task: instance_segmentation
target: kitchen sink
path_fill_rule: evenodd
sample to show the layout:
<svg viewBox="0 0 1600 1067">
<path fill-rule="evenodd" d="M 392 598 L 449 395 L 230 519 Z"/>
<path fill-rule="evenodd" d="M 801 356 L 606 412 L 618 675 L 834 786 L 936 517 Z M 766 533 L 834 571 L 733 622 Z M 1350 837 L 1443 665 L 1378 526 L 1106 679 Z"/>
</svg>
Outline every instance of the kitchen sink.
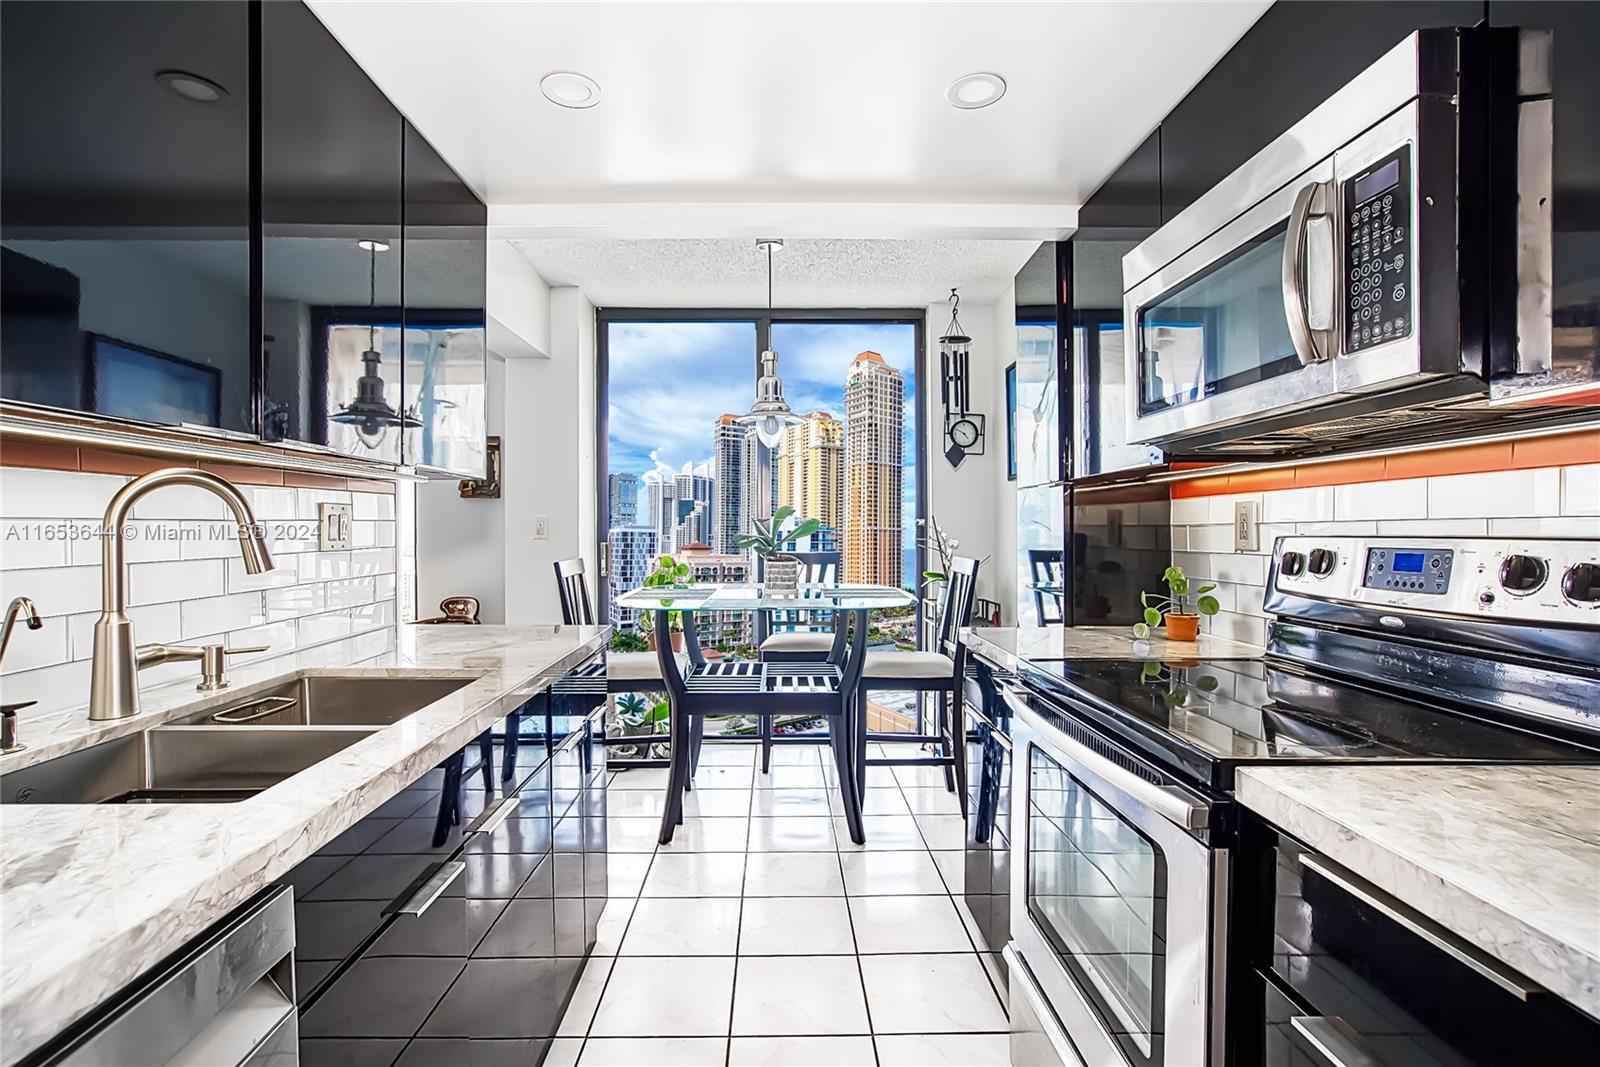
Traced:
<svg viewBox="0 0 1600 1067">
<path fill-rule="evenodd" d="M 346 727 L 198 726 L 163 726 L 105 742 L 7 773 L 0 780 L 0 803 L 57 804 L 135 803 L 218 803 L 242 800 L 313 765 L 370 735 L 375 730 Z"/>
<path fill-rule="evenodd" d="M 188 716 L 179 722 L 220 726 L 262 725 L 315 727 L 324 726 L 386 726 L 471 683 L 475 678 L 399 678 L 376 676 L 317 676 L 297 678 L 228 706 Z"/>
</svg>

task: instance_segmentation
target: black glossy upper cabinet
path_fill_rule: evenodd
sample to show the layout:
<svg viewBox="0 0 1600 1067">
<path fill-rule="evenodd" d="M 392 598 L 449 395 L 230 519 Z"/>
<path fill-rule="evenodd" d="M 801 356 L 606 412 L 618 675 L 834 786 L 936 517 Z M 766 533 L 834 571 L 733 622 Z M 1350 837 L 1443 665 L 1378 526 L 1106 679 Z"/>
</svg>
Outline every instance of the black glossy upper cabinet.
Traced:
<svg viewBox="0 0 1600 1067">
<path fill-rule="evenodd" d="M 404 463 L 470 478 L 486 475 L 486 348 L 485 311 L 487 211 L 479 199 L 416 129 L 405 123 L 404 304 L 405 308 L 404 393 L 408 427 L 405 432 Z"/>
<path fill-rule="evenodd" d="M 7 398 L 137 420 L 254 431 L 250 329 L 249 7 L 234 2 L 142 3 L 12 2 L 0 4 L 0 312 L 0 393 Z"/>
<path fill-rule="evenodd" d="M 301 2 L 261 4 L 261 116 L 263 436 L 267 439 L 307 442 L 360 458 L 399 463 L 401 448 L 401 353 L 402 117 L 314 15 Z"/>
<path fill-rule="evenodd" d="M 1588 3 L 1534 2 L 1496 2 L 1490 4 L 1491 24 L 1551 31 L 1551 88 L 1553 135 L 1552 191 L 1552 376 L 1555 381 L 1590 382 L 1600 379 L 1600 62 L 1600 5 Z"/>
</svg>

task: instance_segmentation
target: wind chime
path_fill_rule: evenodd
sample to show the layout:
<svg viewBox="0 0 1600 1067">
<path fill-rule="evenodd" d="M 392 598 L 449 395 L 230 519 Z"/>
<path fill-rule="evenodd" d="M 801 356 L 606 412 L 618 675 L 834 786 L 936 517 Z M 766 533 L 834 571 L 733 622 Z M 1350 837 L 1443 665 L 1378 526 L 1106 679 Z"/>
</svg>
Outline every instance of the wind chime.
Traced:
<svg viewBox="0 0 1600 1067">
<path fill-rule="evenodd" d="M 941 398 L 944 410 L 945 457 L 957 469 L 968 455 L 984 455 L 985 415 L 971 411 L 970 350 L 971 338 L 965 332 L 959 321 L 959 293 L 952 287 L 949 302 L 952 308 L 952 316 L 944 334 L 939 338 L 941 369 Z"/>
</svg>

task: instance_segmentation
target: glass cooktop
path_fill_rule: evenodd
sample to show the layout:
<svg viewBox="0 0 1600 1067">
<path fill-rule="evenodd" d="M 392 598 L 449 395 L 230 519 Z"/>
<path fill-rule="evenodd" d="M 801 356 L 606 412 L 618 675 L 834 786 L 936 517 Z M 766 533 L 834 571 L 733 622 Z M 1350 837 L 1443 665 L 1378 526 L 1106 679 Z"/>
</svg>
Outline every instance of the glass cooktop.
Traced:
<svg viewBox="0 0 1600 1067">
<path fill-rule="evenodd" d="M 1600 751 L 1352 685 L 1336 683 L 1257 660 L 1087 660 L 1033 661 L 1025 665 L 1024 676 L 1037 687 L 1067 698 L 1078 714 L 1106 727 L 1124 741 L 1219 788 L 1232 789 L 1233 769 L 1242 764 L 1326 761 L 1600 763 Z"/>
</svg>

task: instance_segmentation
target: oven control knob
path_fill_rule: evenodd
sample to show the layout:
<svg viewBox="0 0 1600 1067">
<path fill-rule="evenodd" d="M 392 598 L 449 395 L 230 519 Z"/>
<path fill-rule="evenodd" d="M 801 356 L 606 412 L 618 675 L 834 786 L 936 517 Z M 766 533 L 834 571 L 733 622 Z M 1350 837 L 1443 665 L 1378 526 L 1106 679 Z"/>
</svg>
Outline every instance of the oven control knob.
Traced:
<svg viewBox="0 0 1600 1067">
<path fill-rule="evenodd" d="M 1321 577 L 1325 577 L 1333 571 L 1336 560 L 1336 553 L 1332 550 L 1321 548 L 1311 549 L 1307 559 L 1307 565 L 1311 574 Z"/>
<path fill-rule="evenodd" d="M 1500 568 L 1499 579 L 1501 586 L 1508 591 L 1517 594 L 1525 594 L 1533 592 L 1542 586 L 1548 578 L 1548 565 L 1544 559 L 1532 555 L 1514 554 L 1506 557 Z"/>
<path fill-rule="evenodd" d="M 1562 592 L 1567 599 L 1575 604 L 1600 605 L 1600 563 L 1580 563 L 1569 567 L 1562 578 Z"/>
<path fill-rule="evenodd" d="M 1304 554 L 1297 551 L 1285 551 L 1282 556 L 1280 562 L 1280 570 L 1283 575 L 1291 577 L 1297 576 L 1304 572 L 1306 560 Z"/>
</svg>

